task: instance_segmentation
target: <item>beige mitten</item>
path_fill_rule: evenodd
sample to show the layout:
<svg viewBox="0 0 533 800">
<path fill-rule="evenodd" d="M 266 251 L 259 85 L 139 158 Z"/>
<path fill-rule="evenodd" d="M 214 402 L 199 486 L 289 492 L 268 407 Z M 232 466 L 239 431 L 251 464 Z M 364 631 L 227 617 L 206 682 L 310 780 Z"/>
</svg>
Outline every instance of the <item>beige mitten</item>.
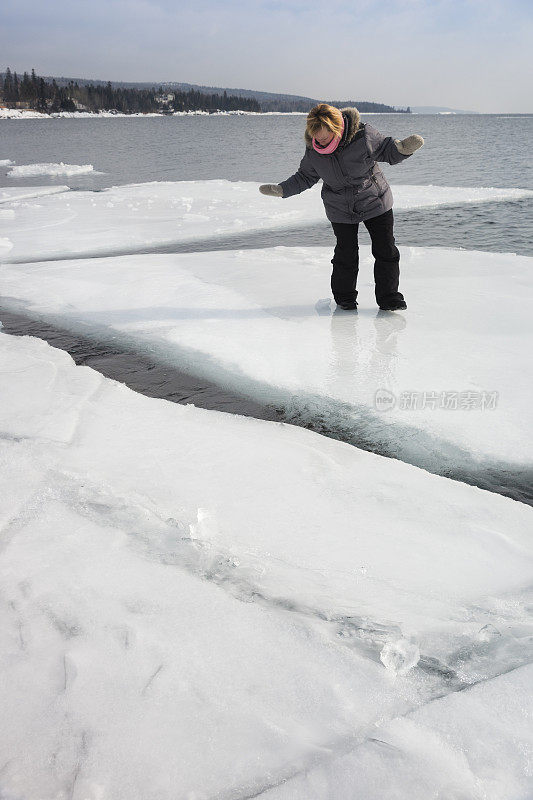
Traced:
<svg viewBox="0 0 533 800">
<path fill-rule="evenodd" d="M 397 148 L 400 153 L 404 155 L 410 155 L 418 149 L 424 145 L 424 141 L 423 137 L 417 134 L 414 134 L 409 136 L 402 140 L 394 140 Z"/>
<path fill-rule="evenodd" d="M 283 190 L 281 186 L 276 184 L 267 184 L 259 186 L 259 190 L 262 194 L 272 196 L 283 197 Z"/>
</svg>

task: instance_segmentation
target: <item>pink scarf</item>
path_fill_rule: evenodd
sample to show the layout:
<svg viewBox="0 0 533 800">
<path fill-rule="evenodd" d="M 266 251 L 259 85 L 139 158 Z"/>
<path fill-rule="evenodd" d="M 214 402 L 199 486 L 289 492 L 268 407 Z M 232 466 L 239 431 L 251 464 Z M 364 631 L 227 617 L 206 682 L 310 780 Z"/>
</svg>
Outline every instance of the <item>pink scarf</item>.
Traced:
<svg viewBox="0 0 533 800">
<path fill-rule="evenodd" d="M 344 118 L 343 123 L 342 131 L 340 136 L 334 136 L 330 143 L 326 147 L 321 147 L 316 141 L 314 137 L 312 139 L 313 148 L 320 154 L 328 155 L 332 153 L 337 149 L 338 145 L 341 141 L 344 130 Z"/>
</svg>

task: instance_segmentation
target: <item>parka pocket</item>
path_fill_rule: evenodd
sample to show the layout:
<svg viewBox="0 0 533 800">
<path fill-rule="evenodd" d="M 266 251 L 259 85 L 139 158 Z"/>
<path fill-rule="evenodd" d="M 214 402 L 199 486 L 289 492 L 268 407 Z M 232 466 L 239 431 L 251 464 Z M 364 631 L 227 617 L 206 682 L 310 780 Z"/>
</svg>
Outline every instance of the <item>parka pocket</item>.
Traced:
<svg viewBox="0 0 533 800">
<path fill-rule="evenodd" d="M 382 187 L 379 182 L 377 178 L 374 174 L 371 174 L 371 179 L 374 184 L 375 185 L 378 197 L 380 198 L 384 195 L 386 191 L 386 187 Z"/>
<path fill-rule="evenodd" d="M 355 201 L 353 209 L 354 213 L 366 213 L 375 210 L 381 204 L 379 185 L 371 174 L 364 181 L 358 190 L 355 194 Z"/>
</svg>

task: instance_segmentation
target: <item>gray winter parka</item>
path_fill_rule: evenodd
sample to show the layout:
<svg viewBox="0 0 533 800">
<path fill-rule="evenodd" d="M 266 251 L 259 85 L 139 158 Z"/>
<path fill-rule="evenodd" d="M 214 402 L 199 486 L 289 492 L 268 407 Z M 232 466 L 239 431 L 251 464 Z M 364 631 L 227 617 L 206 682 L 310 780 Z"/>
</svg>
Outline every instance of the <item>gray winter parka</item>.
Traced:
<svg viewBox="0 0 533 800">
<path fill-rule="evenodd" d="M 396 164 L 410 157 L 400 153 L 392 137 L 385 137 L 371 125 L 360 121 L 360 114 L 356 108 L 343 108 L 342 112 L 344 120 L 344 130 L 342 138 L 334 152 L 327 156 L 314 151 L 311 138 L 306 129 L 305 134 L 306 150 L 296 173 L 281 183 L 284 198 L 288 198 L 312 187 L 320 179 L 324 180 L 321 193 L 327 218 L 332 222 L 347 223 L 358 223 L 384 213 L 393 207 L 393 197 L 389 184 L 376 162 L 381 161 Z"/>
</svg>

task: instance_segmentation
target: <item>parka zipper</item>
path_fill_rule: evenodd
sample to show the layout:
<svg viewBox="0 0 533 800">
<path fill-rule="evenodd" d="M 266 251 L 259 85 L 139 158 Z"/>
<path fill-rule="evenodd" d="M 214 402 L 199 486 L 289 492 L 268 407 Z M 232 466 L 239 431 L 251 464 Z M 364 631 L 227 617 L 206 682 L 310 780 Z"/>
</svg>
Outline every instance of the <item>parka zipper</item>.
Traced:
<svg viewBox="0 0 533 800">
<path fill-rule="evenodd" d="M 343 186 L 345 193 L 345 199 L 348 210 L 352 215 L 354 213 L 355 199 L 355 193 L 352 187 L 348 184 Z M 339 171 L 344 182 L 347 177 L 342 168 L 340 162 L 340 160 L 336 152 L 332 154 L 332 158 L 336 161 Z M 350 203 L 349 195 L 350 191 L 352 196 L 352 200 Z"/>
<path fill-rule="evenodd" d="M 346 202 L 347 207 L 350 214 L 357 216 L 356 207 L 356 200 L 357 190 L 351 185 L 349 184 L 344 186 Z M 347 177 L 342 168 L 340 162 L 338 155 L 338 152 L 334 152 L 331 157 L 335 159 L 340 173 L 343 179 Z M 362 134 L 364 130 L 364 127 L 357 132 L 352 140 Z M 379 194 L 379 188 L 376 181 L 376 185 Z M 351 202 L 349 199 L 349 195 L 351 195 Z M 374 181 L 374 177 L 372 174 L 372 178 Z"/>
</svg>

